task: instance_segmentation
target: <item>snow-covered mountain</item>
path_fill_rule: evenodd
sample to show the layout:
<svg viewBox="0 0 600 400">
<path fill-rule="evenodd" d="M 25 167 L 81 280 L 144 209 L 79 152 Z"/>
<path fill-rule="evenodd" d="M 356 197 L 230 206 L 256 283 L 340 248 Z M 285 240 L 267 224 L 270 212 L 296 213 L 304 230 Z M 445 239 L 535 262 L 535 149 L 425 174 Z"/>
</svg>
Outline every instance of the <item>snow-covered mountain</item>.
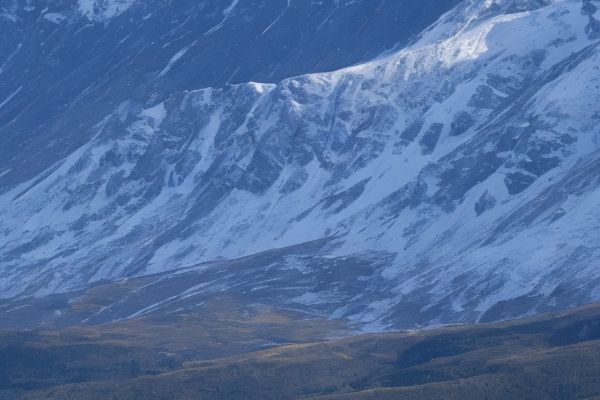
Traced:
<svg viewBox="0 0 600 400">
<path fill-rule="evenodd" d="M 366 60 L 405 44 L 453 6 L 459 0 L 439 1 L 330 0 L 321 2 L 289 0 L 169 0 L 1 0 L 0 5 L 0 105 L 0 171 L 9 171 L 0 177 L 0 189 L 33 178 L 89 141 L 98 122 L 124 101 L 131 100 L 145 104 L 161 101 L 178 91 L 254 81 L 273 82 L 295 75 L 334 70 Z"/>
<path fill-rule="evenodd" d="M 274 83 L 226 83 L 232 79 L 214 78 L 214 88 L 202 88 L 206 78 L 191 77 L 201 35 L 189 34 L 189 44 L 175 47 L 150 73 L 140 71 L 138 80 L 152 82 L 132 92 L 125 77 L 137 75 L 135 57 L 115 76 L 99 76 L 88 90 L 104 99 L 95 103 L 84 90 L 61 110 L 59 117 L 40 123 L 50 134 L 29 138 L 43 128 L 27 129 L 27 97 L 18 98 L 24 89 L 14 89 L 1 106 L 3 154 L 0 199 L 0 296 L 47 295 L 82 288 L 89 283 L 198 267 L 202 278 L 180 296 L 243 289 L 243 293 L 278 293 L 260 299 L 351 319 L 376 329 L 465 321 L 490 321 L 600 300 L 600 64 L 600 2 L 592 0 L 471 0 L 436 8 L 424 2 L 419 10 L 440 19 L 412 40 L 420 22 L 398 34 L 398 47 L 368 61 L 334 71 L 295 76 L 291 66 L 281 73 L 289 77 Z M 72 16 L 51 17 L 67 31 L 85 22 L 116 36 L 118 20 L 136 18 L 137 1 L 79 2 Z M 230 21 L 238 7 L 251 7 L 252 1 L 239 0 L 224 8 L 204 35 L 240 26 Z M 224 261 L 281 248 L 274 257 L 253 259 L 252 274 L 237 273 Z M 370 55 L 358 45 L 356 52 L 323 64 L 313 61 L 303 65 L 306 72 Z M 282 76 L 271 68 L 275 61 L 243 76 Z M 80 97 L 87 109 L 75 118 Z M 337 1 L 335 7 L 362 7 Z M 340 15 L 340 27 L 353 13 Z M 379 42 L 379 54 L 391 44 Z M 164 302 L 182 300 L 171 294 Z M 3 73 L 3 88 L 11 84 Z"/>
</svg>

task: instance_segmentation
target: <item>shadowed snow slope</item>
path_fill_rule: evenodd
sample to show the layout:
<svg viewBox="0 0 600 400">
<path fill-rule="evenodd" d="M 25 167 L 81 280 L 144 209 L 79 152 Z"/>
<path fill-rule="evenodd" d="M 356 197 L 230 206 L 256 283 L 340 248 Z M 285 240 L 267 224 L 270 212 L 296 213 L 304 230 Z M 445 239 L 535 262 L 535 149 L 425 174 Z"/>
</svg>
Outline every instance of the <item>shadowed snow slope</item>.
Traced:
<svg viewBox="0 0 600 400">
<path fill-rule="evenodd" d="M 323 239 L 317 250 L 309 244 L 255 265 L 260 276 L 231 273 L 205 283 L 207 290 L 227 290 L 241 284 L 247 289 L 282 292 L 274 301 L 313 308 L 334 317 L 348 317 L 373 330 L 462 321 L 490 321 L 579 304 L 600 298 L 600 210 L 600 61 L 596 1 L 464 1 L 447 13 L 409 45 L 368 62 L 333 72 L 303 75 L 272 84 L 249 83 L 197 90 L 177 90 L 147 99 L 127 98 L 87 132 L 90 140 L 30 180 L 7 186 L 0 198 L 1 295 L 44 294 L 72 290 L 94 281 L 163 272 L 217 259 L 231 259 Z M 194 50 L 194 44 L 177 52 L 158 69 L 166 74 Z M 318 279 L 288 279 L 290 270 L 313 275 L 327 271 Z"/>
</svg>

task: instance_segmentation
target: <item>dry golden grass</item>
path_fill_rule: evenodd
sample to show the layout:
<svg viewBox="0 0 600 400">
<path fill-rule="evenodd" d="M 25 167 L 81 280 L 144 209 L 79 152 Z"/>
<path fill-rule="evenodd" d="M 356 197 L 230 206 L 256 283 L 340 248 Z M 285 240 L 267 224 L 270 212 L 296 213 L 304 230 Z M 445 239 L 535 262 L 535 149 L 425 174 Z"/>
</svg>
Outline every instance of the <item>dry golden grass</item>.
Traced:
<svg viewBox="0 0 600 400">
<path fill-rule="evenodd" d="M 538 317 L 527 320 L 485 325 L 447 327 L 428 331 L 357 336 L 327 341 L 315 341 L 315 335 L 329 329 L 339 330 L 340 326 L 328 321 L 304 320 L 294 313 L 264 308 L 251 315 L 233 299 L 221 301 L 211 316 L 182 316 L 178 321 L 167 321 L 157 329 L 156 321 L 140 320 L 103 326 L 91 331 L 84 329 L 43 335 L 30 341 L 44 349 L 67 341 L 65 334 L 88 341 L 90 346 L 106 346 L 117 354 L 126 350 L 139 367 L 137 376 L 114 376 L 114 371 L 79 382 L 58 382 L 50 387 L 23 393 L 24 399 L 141 399 L 278 400 L 306 398 L 315 400 L 478 399 L 596 399 L 600 397 L 600 306 L 590 306 L 566 313 Z M 243 351 L 257 340 L 265 340 L 265 327 L 271 327 L 270 335 L 287 337 L 289 344 L 258 351 Z M 81 365 L 114 365 L 84 346 L 88 352 Z M 235 348 L 229 357 L 212 358 L 219 346 Z M 143 373 L 147 366 L 160 366 L 161 357 L 174 362 L 153 373 Z M 146 331 L 150 326 L 156 328 L 153 333 Z M 224 313 L 238 308 L 240 312 Z"/>
</svg>

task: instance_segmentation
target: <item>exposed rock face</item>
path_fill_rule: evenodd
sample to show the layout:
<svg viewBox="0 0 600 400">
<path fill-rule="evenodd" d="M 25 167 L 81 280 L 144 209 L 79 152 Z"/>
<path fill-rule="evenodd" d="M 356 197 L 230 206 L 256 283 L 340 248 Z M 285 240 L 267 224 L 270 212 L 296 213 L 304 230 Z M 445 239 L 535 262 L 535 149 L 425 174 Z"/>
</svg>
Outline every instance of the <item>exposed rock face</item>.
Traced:
<svg viewBox="0 0 600 400">
<path fill-rule="evenodd" d="M 369 324 L 370 330 L 450 322 L 503 319 L 599 299 L 600 165 L 600 134 L 597 114 L 600 103 L 599 40 L 589 33 L 590 3 L 575 1 L 531 1 L 464 2 L 443 16 L 411 44 L 378 59 L 334 72 L 303 75 L 271 84 L 249 83 L 197 90 L 165 90 L 131 93 L 96 125 L 87 127 L 84 144 L 27 182 L 18 182 L 18 163 L 5 166 L 6 183 L 1 198 L 0 287 L 3 295 L 42 294 L 73 289 L 94 281 L 154 273 L 223 258 L 229 259 L 318 240 L 326 242 L 317 252 L 313 247 L 273 260 L 246 276 L 231 272 L 204 283 L 203 290 L 228 290 L 234 287 L 280 294 L 268 301 L 311 306 L 312 310 Z M 154 70 L 169 75 L 180 59 L 175 56 Z M 11 149 L 12 154 L 27 160 L 37 154 Z M 183 61 L 193 46 L 180 55 Z M 135 4 L 117 19 L 137 8 Z"/>
<path fill-rule="evenodd" d="M 587 34 L 590 39 L 596 39 L 600 38 L 600 21 L 597 19 L 598 15 L 597 13 L 598 9 L 598 2 L 590 0 L 583 0 L 582 15 L 587 15 L 589 20 L 588 24 L 587 24 L 585 29 Z"/>
<path fill-rule="evenodd" d="M 405 45 L 441 15 L 457 4 L 460 0 L 438 1 L 330 0 L 321 2 L 277 0 L 143 0 L 5 0 L 0 5 L 0 105 L 0 171 L 6 171 L 0 178 L 0 190 L 36 176 L 89 141 L 95 131 L 94 126 L 124 101 L 153 104 L 164 100 L 179 91 L 255 81 L 276 82 L 289 77 L 313 72 L 330 71 L 367 60 Z"/>
</svg>

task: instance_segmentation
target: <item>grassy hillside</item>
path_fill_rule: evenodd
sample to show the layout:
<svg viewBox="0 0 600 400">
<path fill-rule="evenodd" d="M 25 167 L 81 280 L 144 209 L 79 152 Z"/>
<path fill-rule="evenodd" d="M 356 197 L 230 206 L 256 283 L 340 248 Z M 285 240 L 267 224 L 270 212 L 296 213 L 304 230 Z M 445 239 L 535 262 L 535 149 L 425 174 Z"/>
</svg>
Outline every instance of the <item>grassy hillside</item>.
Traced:
<svg viewBox="0 0 600 400">
<path fill-rule="evenodd" d="M 20 348 L 19 341 L 26 341 L 30 349 L 38 346 L 43 357 L 24 358 L 16 354 L 21 361 L 7 370 L 5 359 L 2 369 L 6 396 L 14 387 L 19 371 L 41 373 L 41 369 L 32 368 L 37 363 L 49 363 L 88 372 L 74 375 L 40 391 L 31 386 L 21 393 L 25 399 L 204 399 L 274 400 L 306 398 L 322 400 L 353 399 L 359 400 L 384 399 L 591 399 L 600 397 L 600 305 L 592 305 L 577 310 L 525 320 L 486 325 L 445 327 L 427 331 L 365 335 L 326 341 L 311 341 L 309 333 L 303 341 L 296 326 L 296 343 L 245 353 L 242 347 L 231 350 L 238 355 L 211 359 L 217 352 L 203 354 L 199 349 L 210 345 L 198 335 L 193 340 L 182 339 L 190 334 L 179 324 L 170 331 L 158 332 L 155 337 L 164 337 L 160 344 L 147 333 L 145 338 L 120 326 L 122 337 L 107 342 L 107 331 L 116 329 L 119 324 L 86 332 L 88 342 L 83 346 L 55 332 L 61 339 L 52 340 L 52 333 L 5 334 L 2 339 L 3 352 Z M 251 341 L 254 334 L 241 324 L 237 328 Z M 314 329 L 327 329 L 325 320 L 312 325 Z M 142 330 L 149 321 L 137 321 L 136 329 Z M 75 332 L 81 338 L 85 330 Z"/>
</svg>

